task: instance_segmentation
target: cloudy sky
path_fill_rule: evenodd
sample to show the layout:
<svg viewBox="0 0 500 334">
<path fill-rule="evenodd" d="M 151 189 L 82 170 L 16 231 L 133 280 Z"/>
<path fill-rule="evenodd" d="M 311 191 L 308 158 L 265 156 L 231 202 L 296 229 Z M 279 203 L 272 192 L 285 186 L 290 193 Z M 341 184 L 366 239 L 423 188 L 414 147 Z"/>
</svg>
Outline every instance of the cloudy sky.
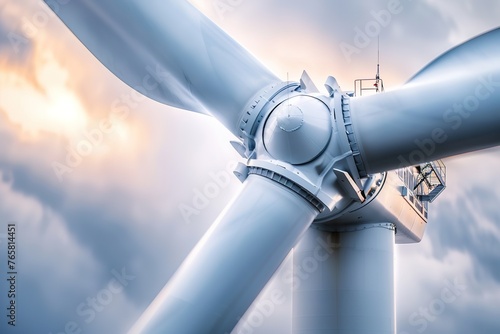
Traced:
<svg viewBox="0 0 500 334">
<path fill-rule="evenodd" d="M 0 274 L 1 333 L 123 333 L 134 323 L 226 204 L 239 189 L 239 183 L 234 177 L 229 184 L 221 184 L 217 195 L 196 212 L 186 216 L 182 209 L 192 205 L 195 195 L 211 182 L 214 174 L 229 173 L 238 156 L 230 146 L 231 135 L 211 118 L 164 106 L 134 93 L 101 65 L 48 9 L 41 0 L 0 1 Z M 492 149 L 448 160 L 448 188 L 432 205 L 426 235 L 420 244 L 396 246 L 397 334 L 432 333 L 498 333 L 500 328 L 500 180 L 496 175 L 500 164 L 500 149 Z M 278 0 L 266 1 L 192 0 L 195 5 L 237 40 L 282 79 L 298 80 L 305 68 L 319 87 L 329 75 L 334 75 L 344 90 L 350 90 L 354 79 L 374 75 L 377 50 L 374 37 L 352 54 L 341 45 L 354 45 L 355 32 L 375 20 L 375 12 L 388 8 L 393 1 L 320 1 Z M 381 74 L 388 89 L 397 87 L 439 54 L 459 43 L 497 26 L 500 13 L 500 2 L 493 0 L 433 1 L 401 0 L 401 11 L 393 15 L 380 31 Z M 7 325 L 6 315 L 8 285 L 4 275 L 6 271 L 7 227 L 11 222 L 17 226 L 17 322 L 15 328 Z M 286 302 L 252 331 L 259 334 L 289 332 L 289 297 Z M 117 105 L 124 112 L 111 129 L 101 130 Z M 289 289 L 281 281 L 278 274 L 266 289 Z M 76 149 L 86 153 L 82 156 L 75 154 Z"/>
</svg>

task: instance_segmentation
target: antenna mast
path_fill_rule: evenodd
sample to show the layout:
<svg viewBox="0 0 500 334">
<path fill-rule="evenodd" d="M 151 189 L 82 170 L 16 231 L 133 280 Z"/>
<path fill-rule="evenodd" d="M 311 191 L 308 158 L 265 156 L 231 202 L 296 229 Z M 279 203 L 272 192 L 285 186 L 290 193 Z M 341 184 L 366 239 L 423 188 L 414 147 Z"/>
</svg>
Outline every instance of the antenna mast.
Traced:
<svg viewBox="0 0 500 334">
<path fill-rule="evenodd" d="M 384 86 L 383 81 L 380 77 L 380 50 L 379 35 L 377 38 L 377 68 L 375 78 L 370 78 L 358 79 L 354 80 L 354 91 L 353 96 L 362 96 L 363 92 L 367 92 L 371 91 L 371 93 L 376 92 L 374 93 L 384 92 Z"/>
<path fill-rule="evenodd" d="M 376 81 L 374 85 L 377 93 L 384 90 L 383 83 L 380 79 L 380 36 L 379 34 L 377 37 L 377 67 L 376 78 L 375 76 Z"/>
</svg>

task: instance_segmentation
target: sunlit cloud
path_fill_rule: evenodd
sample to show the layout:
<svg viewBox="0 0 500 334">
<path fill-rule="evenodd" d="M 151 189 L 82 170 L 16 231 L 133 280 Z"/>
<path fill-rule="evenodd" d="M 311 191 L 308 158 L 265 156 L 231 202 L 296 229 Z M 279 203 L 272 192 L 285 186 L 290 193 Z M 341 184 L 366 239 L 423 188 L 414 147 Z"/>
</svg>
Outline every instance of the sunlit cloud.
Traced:
<svg viewBox="0 0 500 334">
<path fill-rule="evenodd" d="M 71 136 L 80 131 L 87 125 L 88 118 L 76 94 L 67 87 L 68 72 L 58 64 L 50 52 L 43 52 L 36 60 L 34 78 L 37 82 L 30 82 L 28 77 L 23 77 L 21 73 L 2 68 L 3 74 L 0 78 L 0 107 L 7 115 L 11 122 L 20 126 L 24 135 L 37 136 L 42 132 L 48 132 L 58 135 Z"/>
</svg>

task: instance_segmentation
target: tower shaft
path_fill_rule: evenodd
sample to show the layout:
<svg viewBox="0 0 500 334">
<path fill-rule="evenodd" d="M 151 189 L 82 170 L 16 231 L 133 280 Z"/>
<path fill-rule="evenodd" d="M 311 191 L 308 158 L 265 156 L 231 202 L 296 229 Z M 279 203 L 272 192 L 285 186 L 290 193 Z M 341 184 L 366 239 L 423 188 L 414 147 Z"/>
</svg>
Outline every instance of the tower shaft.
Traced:
<svg viewBox="0 0 500 334">
<path fill-rule="evenodd" d="M 395 334 L 394 269 L 394 231 L 393 224 L 383 224 L 370 224 L 351 226 L 350 231 L 334 232 L 322 231 L 310 228 L 294 250 L 293 323 L 292 334 Z"/>
</svg>

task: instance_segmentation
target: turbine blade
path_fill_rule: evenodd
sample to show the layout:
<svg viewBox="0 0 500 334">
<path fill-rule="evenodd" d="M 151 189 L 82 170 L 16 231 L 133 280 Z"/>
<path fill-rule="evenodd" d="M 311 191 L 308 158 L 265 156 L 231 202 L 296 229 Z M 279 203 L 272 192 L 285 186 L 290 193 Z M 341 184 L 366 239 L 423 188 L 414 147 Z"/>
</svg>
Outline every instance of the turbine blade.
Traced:
<svg viewBox="0 0 500 334">
<path fill-rule="evenodd" d="M 319 212 L 304 199 L 278 183 L 260 176 L 250 175 L 245 182 L 241 192 L 219 217 L 143 315 L 139 321 L 129 333 L 166 333 L 189 334 L 212 333 L 216 334 L 229 333 L 265 285 Z"/>
<path fill-rule="evenodd" d="M 257 91 L 278 80 L 272 73 L 261 65 L 253 56 L 189 3 L 183 0 L 146 0 L 142 1 L 128 0 L 101 1 L 97 0 L 79 0 L 64 3 L 52 9 L 91 52 L 113 73 L 131 87 L 155 100 L 168 105 L 201 113 L 211 114 L 234 133 L 237 126 L 239 115 L 247 102 Z M 53 2 L 45 0 L 49 6 Z"/>
<path fill-rule="evenodd" d="M 394 169 L 495 146 L 500 145 L 500 27 L 473 39 L 457 47 L 437 58 L 416 75 L 406 84 L 397 90 L 365 97 L 353 98 L 350 103 L 354 136 L 358 144 L 361 158 L 367 174 Z"/>
</svg>

